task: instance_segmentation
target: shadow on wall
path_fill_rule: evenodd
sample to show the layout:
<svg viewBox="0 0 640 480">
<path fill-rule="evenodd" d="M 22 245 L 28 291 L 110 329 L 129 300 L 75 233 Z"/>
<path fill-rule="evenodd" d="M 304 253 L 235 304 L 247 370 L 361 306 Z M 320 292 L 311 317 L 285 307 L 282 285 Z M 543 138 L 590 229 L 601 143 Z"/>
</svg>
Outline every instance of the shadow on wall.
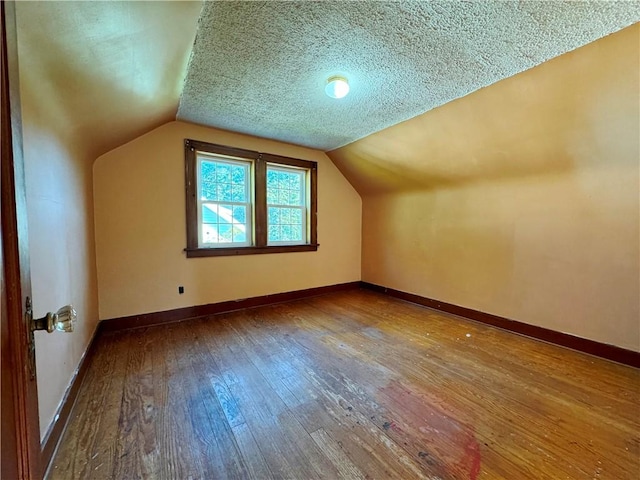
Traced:
<svg viewBox="0 0 640 480">
<path fill-rule="evenodd" d="M 191 1 L 186 7 L 171 5 L 161 8 L 146 2 L 123 2 L 118 9 L 108 2 L 85 2 L 72 8 L 62 2 L 52 2 L 48 4 L 26 2 L 18 7 L 18 26 L 22 95 L 36 100 L 34 110 L 38 123 L 42 123 L 66 144 L 70 145 L 91 163 L 100 155 L 174 119 L 177 111 L 182 77 L 195 32 L 200 3 Z M 150 26 L 141 32 L 137 18 L 144 18 Z M 161 26 L 172 25 L 177 34 Z"/>
<path fill-rule="evenodd" d="M 408 121 L 329 153 L 363 198 L 362 280 L 375 284 L 640 352 L 639 297 L 639 240 L 640 76 L 640 25 L 635 25 L 549 62 Z"/>
<path fill-rule="evenodd" d="M 582 100 L 577 96 L 566 96 L 557 91 L 555 97 L 544 97 L 545 105 L 532 105 L 531 97 L 527 96 L 528 85 L 509 84 L 510 79 L 501 82 L 497 90 L 489 87 L 360 141 L 329 153 L 330 157 L 361 193 L 378 193 L 399 190 L 406 191 L 454 186 L 458 184 L 568 172 L 574 168 L 573 146 L 567 141 L 572 129 L 583 129 L 585 120 L 577 104 Z"/>
<path fill-rule="evenodd" d="M 625 69 L 620 78 L 615 78 L 611 72 L 620 71 L 619 56 L 632 58 L 633 53 L 631 44 L 617 55 L 602 55 L 597 52 L 604 47 L 597 42 L 561 56 L 532 69 L 477 91 L 419 116 L 328 153 L 330 157 L 361 194 L 367 194 L 452 187 L 461 184 L 543 175 L 556 175 L 570 172 L 591 162 L 595 163 L 612 148 L 611 136 L 631 135 L 636 107 L 607 96 L 612 87 L 624 90 L 638 83 L 638 67 Z M 600 64 L 595 69 L 593 62 L 578 54 L 585 49 L 591 49 L 599 59 Z M 631 27 L 617 34 L 634 35 Z M 609 128 L 603 128 L 603 121 L 612 123 Z M 618 127 L 622 133 L 611 133 Z M 610 112 L 617 109 L 613 118 Z"/>
</svg>

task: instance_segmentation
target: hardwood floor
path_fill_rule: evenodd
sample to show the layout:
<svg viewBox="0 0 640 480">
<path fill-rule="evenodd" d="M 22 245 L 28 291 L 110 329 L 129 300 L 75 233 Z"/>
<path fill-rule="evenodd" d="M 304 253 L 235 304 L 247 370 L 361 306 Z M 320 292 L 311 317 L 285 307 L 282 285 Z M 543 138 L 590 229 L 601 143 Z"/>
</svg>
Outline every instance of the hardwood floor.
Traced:
<svg viewBox="0 0 640 480">
<path fill-rule="evenodd" d="M 211 479 L 215 478 L 440 479 L 640 479 L 640 371 L 420 307 L 361 289 L 279 305 L 102 336 L 50 472 L 49 479 Z"/>
</svg>

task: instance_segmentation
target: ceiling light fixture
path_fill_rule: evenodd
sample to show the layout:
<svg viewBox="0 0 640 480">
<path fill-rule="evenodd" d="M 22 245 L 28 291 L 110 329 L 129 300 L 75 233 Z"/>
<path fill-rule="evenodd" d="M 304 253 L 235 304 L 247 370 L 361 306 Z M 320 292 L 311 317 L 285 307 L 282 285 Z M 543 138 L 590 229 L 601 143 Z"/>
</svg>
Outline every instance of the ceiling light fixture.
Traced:
<svg viewBox="0 0 640 480">
<path fill-rule="evenodd" d="M 325 93 L 330 97 L 335 99 L 339 99 L 345 97 L 349 92 L 349 84 L 347 79 L 341 76 L 333 76 L 327 79 L 327 83 L 325 87 Z"/>
</svg>

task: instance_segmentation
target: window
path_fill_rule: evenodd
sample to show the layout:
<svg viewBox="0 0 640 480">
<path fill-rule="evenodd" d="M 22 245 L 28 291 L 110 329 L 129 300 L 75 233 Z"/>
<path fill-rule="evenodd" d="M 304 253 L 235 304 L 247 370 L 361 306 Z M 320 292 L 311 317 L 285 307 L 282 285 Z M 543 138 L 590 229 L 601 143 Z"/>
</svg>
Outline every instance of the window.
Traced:
<svg viewBox="0 0 640 480">
<path fill-rule="evenodd" d="M 317 251 L 316 218 L 316 180 L 317 164 L 313 162 L 185 139 L 187 238 L 187 256 L 192 257 L 309 251 Z"/>
<path fill-rule="evenodd" d="M 250 172 L 251 163 L 235 161 L 228 159 L 203 156 L 197 156 L 198 167 L 197 188 L 199 200 L 198 210 L 199 244 L 204 247 L 231 246 L 250 246 L 251 228 L 250 215 L 251 211 Z"/>
<path fill-rule="evenodd" d="M 268 236 L 267 241 L 269 245 L 286 244 L 304 244 L 306 239 L 306 211 L 305 180 L 306 174 L 304 170 L 276 165 L 267 165 L 267 208 Z"/>
</svg>

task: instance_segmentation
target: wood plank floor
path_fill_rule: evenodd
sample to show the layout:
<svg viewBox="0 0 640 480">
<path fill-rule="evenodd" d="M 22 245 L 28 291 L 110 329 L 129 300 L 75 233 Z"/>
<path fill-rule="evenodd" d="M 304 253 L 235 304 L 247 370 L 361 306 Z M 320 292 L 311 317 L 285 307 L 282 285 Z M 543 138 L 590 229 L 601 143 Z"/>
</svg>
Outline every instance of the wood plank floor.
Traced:
<svg viewBox="0 0 640 480">
<path fill-rule="evenodd" d="M 50 470 L 49 479 L 211 479 L 215 478 L 370 479 L 632 479 L 640 478 L 640 371 L 420 307 L 369 291 L 355 290 L 279 305 L 103 336 L 99 342 L 70 421 Z"/>
</svg>

